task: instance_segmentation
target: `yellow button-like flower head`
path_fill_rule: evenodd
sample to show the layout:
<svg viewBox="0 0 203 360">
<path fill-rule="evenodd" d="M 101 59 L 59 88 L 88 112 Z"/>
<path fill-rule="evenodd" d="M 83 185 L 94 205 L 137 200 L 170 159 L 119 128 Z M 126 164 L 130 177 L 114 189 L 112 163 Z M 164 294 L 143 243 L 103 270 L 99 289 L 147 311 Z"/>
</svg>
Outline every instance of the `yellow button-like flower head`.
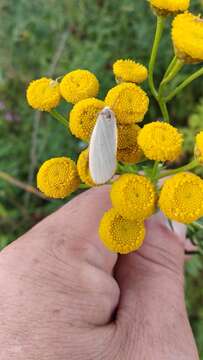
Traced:
<svg viewBox="0 0 203 360">
<path fill-rule="evenodd" d="M 94 74 L 86 70 L 80 70 L 80 69 L 71 72 L 65 75 L 60 84 L 60 88 L 61 94 L 66 101 L 74 104 L 81 100 L 86 99 L 92 97 L 96 97 L 98 93 L 99 89 L 99 83 L 97 79 Z"/>
<path fill-rule="evenodd" d="M 105 107 L 105 103 L 102 101 L 98 99 L 93 98 L 89 98 L 89 99 L 82 100 L 76 104 L 73 108 L 70 113 L 70 122 L 69 124 L 71 133 L 80 139 L 81 139 L 85 141 L 89 141 L 90 138 L 93 130 L 96 123 L 97 118 L 102 109 Z"/>
<path fill-rule="evenodd" d="M 61 98 L 60 94 L 59 85 L 57 81 L 51 80 L 53 79 L 43 77 L 43 78 L 36 80 L 32 81 L 29 85 L 26 92 L 27 100 L 30 106 L 35 109 L 42 111 L 46 111 L 48 112 L 57 107 L 59 103 Z"/>
<path fill-rule="evenodd" d="M 201 164 L 203 164 L 203 132 L 202 130 L 199 134 L 198 133 L 196 137 L 195 152 L 195 157 L 198 159 Z"/>
<path fill-rule="evenodd" d="M 190 3 L 190 0 L 149 0 L 152 6 L 158 14 L 159 15 L 168 15 L 172 14 L 186 11 L 189 7 Z"/>
<path fill-rule="evenodd" d="M 125 219 L 120 215 L 118 214 L 116 210 L 112 208 L 105 213 L 100 223 L 99 232 L 100 237 L 105 246 L 111 251 L 122 254 L 126 254 L 134 251 L 140 248 L 144 240 L 145 234 L 144 222 L 139 220 L 135 221 L 130 221 Z"/>
<path fill-rule="evenodd" d="M 141 129 L 138 125 L 134 124 L 118 124 L 118 148 L 120 149 L 124 149 L 126 148 L 134 145 L 137 144 L 137 138 L 139 133 Z"/>
<path fill-rule="evenodd" d="M 91 178 L 89 170 L 89 153 L 88 149 L 86 149 L 81 152 L 77 162 L 77 169 L 80 177 L 82 181 L 86 184 L 90 186 L 94 186 L 95 185 L 92 179 Z"/>
<path fill-rule="evenodd" d="M 188 224 L 198 219 L 203 216 L 203 180 L 195 174 L 189 173 L 180 173 L 166 180 L 162 188 L 159 201 L 159 205 L 165 216 L 172 220 L 175 220 L 182 223 Z"/>
<path fill-rule="evenodd" d="M 179 15 L 174 19 L 172 29 L 172 37 L 175 50 L 178 57 L 182 60 L 187 63 L 197 63 L 203 61 L 203 19 L 190 13 L 185 13 Z"/>
<path fill-rule="evenodd" d="M 111 198 L 113 206 L 123 218 L 130 220 L 143 220 L 147 218 L 152 215 L 155 209 L 156 195 L 154 185 L 150 181 L 150 180 L 143 176 L 131 174 L 124 174 L 117 180 L 113 183 L 111 191 Z"/>
<path fill-rule="evenodd" d="M 136 123 L 142 121 L 148 109 L 149 103 L 149 99 L 147 95 L 140 87 L 135 84 L 131 83 L 122 83 L 109 90 L 105 99 L 106 105 L 110 107 L 114 112 L 116 116 L 118 123 L 125 124 Z"/>
<path fill-rule="evenodd" d="M 48 160 L 44 162 L 42 166 L 41 166 L 37 175 L 37 185 L 41 192 L 43 192 L 47 197 L 54 198 L 64 198 L 73 192 L 79 187 L 80 181 L 77 171 L 76 164 L 71 159 L 64 157 L 54 158 Z"/>
<path fill-rule="evenodd" d="M 138 147 L 137 138 L 140 131 L 140 127 L 138 125 L 134 124 L 118 124 L 118 142 L 117 159 L 120 161 L 125 163 L 132 164 L 136 163 L 142 159 L 143 153 L 139 146 Z"/>
<path fill-rule="evenodd" d="M 117 60 L 113 65 L 113 71 L 117 81 L 120 82 L 130 82 L 139 84 L 146 80 L 148 75 L 148 71 L 146 67 L 141 64 L 135 62 L 135 61 L 128 59 L 129 60 L 124 60 L 120 59 L 122 60 Z"/>
<path fill-rule="evenodd" d="M 170 125 L 166 123 L 157 121 L 158 122 L 153 122 L 144 126 L 144 128 L 140 132 L 138 136 L 138 143 L 144 153 L 146 157 L 152 160 L 165 161 L 172 161 L 176 159 L 180 156 L 182 148 L 183 138 L 177 129 Z"/>
<path fill-rule="evenodd" d="M 141 150 L 138 146 L 133 146 L 123 149 L 117 149 L 117 160 L 123 163 L 130 164 L 135 164 L 141 161 L 143 154 Z"/>
</svg>

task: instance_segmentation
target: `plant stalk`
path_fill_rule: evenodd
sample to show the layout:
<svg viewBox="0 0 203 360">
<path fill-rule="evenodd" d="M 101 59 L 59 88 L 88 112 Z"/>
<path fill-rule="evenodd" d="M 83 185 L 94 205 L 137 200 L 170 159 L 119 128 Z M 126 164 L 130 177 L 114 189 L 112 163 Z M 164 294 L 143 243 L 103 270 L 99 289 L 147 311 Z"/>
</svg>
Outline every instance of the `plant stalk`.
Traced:
<svg viewBox="0 0 203 360">
<path fill-rule="evenodd" d="M 175 56 L 174 56 L 167 69 L 165 73 L 162 81 L 167 77 L 172 70 L 175 65 L 177 61 L 177 57 Z"/>
<path fill-rule="evenodd" d="M 189 171 L 197 167 L 198 165 L 199 167 L 199 161 L 197 160 L 193 160 L 193 161 L 186 165 L 178 168 L 176 169 L 169 170 L 162 173 L 161 174 L 159 177 L 159 179 L 161 179 L 165 177 L 177 174 L 181 172 L 184 172 Z"/>
<path fill-rule="evenodd" d="M 163 116 L 163 120 L 168 123 L 170 123 L 170 119 L 167 107 L 165 102 L 163 98 L 160 97 L 158 100 L 159 105 Z"/>
<path fill-rule="evenodd" d="M 166 97 L 165 98 L 165 102 L 169 102 L 170 101 L 186 87 L 193 81 L 197 79 L 199 77 L 203 75 L 203 67 L 191 75 L 187 78 L 178 86 Z"/>
<path fill-rule="evenodd" d="M 152 182 L 156 182 L 158 177 L 157 174 L 158 176 L 159 161 L 155 161 L 154 164 L 152 171 L 151 178 Z"/>
<path fill-rule="evenodd" d="M 12 185 L 17 187 L 27 192 L 35 195 L 36 196 L 46 200 L 50 200 L 46 197 L 40 192 L 32 186 L 17 179 L 6 173 L 2 171 L 0 171 L 0 178 Z"/>
<path fill-rule="evenodd" d="M 80 184 L 79 189 L 89 189 L 92 187 L 86 184 Z"/>
<path fill-rule="evenodd" d="M 160 42 L 164 27 L 165 22 L 165 18 L 161 16 L 157 16 L 157 23 L 155 36 L 153 45 L 152 49 L 151 54 L 149 65 L 149 84 L 152 95 L 155 97 L 156 101 L 158 97 L 158 93 L 155 87 L 154 80 L 154 69 L 158 53 L 158 50 Z"/>
<path fill-rule="evenodd" d="M 175 63 L 170 72 L 162 81 L 159 88 L 159 96 L 162 96 L 166 85 L 175 78 L 175 77 L 182 68 L 183 68 L 184 64 L 183 62 L 177 59 Z"/>
<path fill-rule="evenodd" d="M 54 109 L 50 111 L 50 113 L 53 117 L 67 128 L 68 122 L 66 118 L 57 111 L 57 110 Z"/>
</svg>

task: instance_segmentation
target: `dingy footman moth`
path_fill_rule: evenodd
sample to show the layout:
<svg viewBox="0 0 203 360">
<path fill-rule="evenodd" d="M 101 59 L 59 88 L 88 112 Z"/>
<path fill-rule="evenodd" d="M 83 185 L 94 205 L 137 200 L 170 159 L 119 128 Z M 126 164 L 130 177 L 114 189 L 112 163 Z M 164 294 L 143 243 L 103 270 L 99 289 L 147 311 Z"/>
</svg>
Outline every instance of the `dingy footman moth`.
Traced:
<svg viewBox="0 0 203 360">
<path fill-rule="evenodd" d="M 103 184 L 110 180 L 114 174 L 116 170 L 117 164 L 117 130 L 116 119 L 113 111 L 109 107 L 105 107 L 99 114 L 90 140 L 89 151 L 89 169 L 92 180 L 97 184 Z"/>
</svg>

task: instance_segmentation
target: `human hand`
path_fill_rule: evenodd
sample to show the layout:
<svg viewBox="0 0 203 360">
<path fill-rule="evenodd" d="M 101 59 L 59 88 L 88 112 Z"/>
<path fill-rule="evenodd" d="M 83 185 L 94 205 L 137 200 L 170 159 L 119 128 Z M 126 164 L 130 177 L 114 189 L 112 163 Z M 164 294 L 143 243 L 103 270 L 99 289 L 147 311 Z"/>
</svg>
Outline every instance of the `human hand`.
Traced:
<svg viewBox="0 0 203 360">
<path fill-rule="evenodd" d="M 149 360 L 194 360 L 199 359 L 185 309 L 183 272 L 185 231 L 184 226 L 176 224 L 174 233 L 167 227 L 165 219 L 161 214 L 156 214 L 146 222 L 147 234 L 144 244 L 138 252 L 119 257 L 105 249 L 98 237 L 98 225 L 103 214 L 110 206 L 108 186 L 92 189 L 77 197 L 55 213 L 48 217 L 3 251 L 0 255 L 0 359 L 5 360 Z"/>
</svg>

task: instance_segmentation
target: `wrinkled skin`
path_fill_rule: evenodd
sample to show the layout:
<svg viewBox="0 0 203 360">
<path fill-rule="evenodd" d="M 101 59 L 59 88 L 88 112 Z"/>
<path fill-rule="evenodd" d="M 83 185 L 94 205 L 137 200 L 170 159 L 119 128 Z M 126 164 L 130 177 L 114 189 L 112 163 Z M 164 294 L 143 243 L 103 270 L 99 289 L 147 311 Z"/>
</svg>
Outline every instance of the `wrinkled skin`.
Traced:
<svg viewBox="0 0 203 360">
<path fill-rule="evenodd" d="M 194 360 L 199 359 L 185 309 L 183 272 L 185 232 L 184 226 L 175 224 L 175 233 L 167 227 L 165 218 L 159 213 L 146 222 L 147 234 L 143 247 L 138 252 L 119 257 L 105 249 L 98 237 L 98 225 L 103 214 L 110 206 L 108 186 L 93 189 L 79 196 L 44 220 L 0 253 L 0 359 L 5 360 L 174 360 Z"/>
</svg>

